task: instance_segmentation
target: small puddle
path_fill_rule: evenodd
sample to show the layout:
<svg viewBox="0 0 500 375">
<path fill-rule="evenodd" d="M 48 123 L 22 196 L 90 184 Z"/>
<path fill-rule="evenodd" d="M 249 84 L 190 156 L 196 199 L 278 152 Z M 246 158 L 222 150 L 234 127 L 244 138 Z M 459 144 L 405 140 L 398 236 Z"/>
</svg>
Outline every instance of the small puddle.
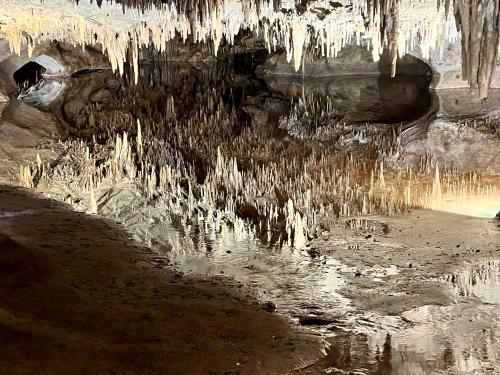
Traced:
<svg viewBox="0 0 500 375">
<path fill-rule="evenodd" d="M 263 302 L 269 301 L 276 305 L 277 311 L 292 318 L 295 323 L 317 327 L 321 331 L 328 325 L 345 318 L 345 313 L 351 309 L 349 301 L 338 292 L 347 284 L 341 272 L 347 272 L 348 267 L 333 259 L 311 258 L 307 251 L 285 247 L 281 248 L 266 246 L 251 236 L 245 236 L 224 224 L 218 229 L 209 226 L 202 232 L 179 234 L 171 243 L 177 244 L 172 251 L 174 266 L 187 273 L 214 275 L 224 275 L 250 286 L 258 292 L 258 298 Z"/>
</svg>

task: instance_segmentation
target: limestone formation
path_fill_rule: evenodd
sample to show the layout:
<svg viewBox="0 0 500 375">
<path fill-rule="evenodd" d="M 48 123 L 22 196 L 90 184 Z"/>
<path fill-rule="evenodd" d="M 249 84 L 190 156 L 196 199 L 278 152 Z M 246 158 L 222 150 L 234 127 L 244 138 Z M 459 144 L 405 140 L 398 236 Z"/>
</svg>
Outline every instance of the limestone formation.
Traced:
<svg viewBox="0 0 500 375">
<path fill-rule="evenodd" d="M 280 10 L 276 11 L 275 4 L 266 2 L 239 2 L 235 0 L 220 1 L 211 9 L 195 2 L 192 6 L 177 8 L 174 4 L 150 5 L 141 14 L 135 10 L 124 11 L 119 4 L 103 3 L 99 8 L 87 0 L 74 4 L 61 0 L 47 0 L 40 8 L 36 0 L 22 1 L 2 0 L 0 15 L 3 21 L 2 31 L 9 41 L 13 51 L 20 54 L 22 46 L 26 46 L 30 55 L 35 45 L 43 40 L 56 39 L 83 46 L 97 43 L 107 55 L 113 68 L 123 74 L 125 62 L 129 61 L 137 81 L 138 62 L 141 49 L 152 45 L 160 52 L 166 50 L 168 42 L 180 36 L 182 41 L 191 40 L 197 43 L 211 41 L 215 56 L 222 44 L 233 44 L 241 31 L 247 29 L 260 36 L 269 51 L 285 48 L 288 60 L 298 71 L 308 55 L 335 57 L 344 46 L 354 44 L 367 46 L 372 52 L 374 61 L 378 61 L 383 49 L 388 46 L 394 73 L 396 58 L 419 46 L 423 58 L 427 58 L 433 49 L 440 49 L 449 41 L 457 40 L 458 35 L 453 18 L 446 15 L 447 5 L 436 6 L 435 0 L 421 0 L 370 2 L 357 0 L 341 6 L 334 6 L 322 0 L 310 1 L 302 10 L 290 2 L 282 2 Z M 54 9 L 58 10 L 59 18 L 57 24 L 53 23 Z M 318 17 L 319 9 L 326 9 L 322 16 Z"/>
</svg>

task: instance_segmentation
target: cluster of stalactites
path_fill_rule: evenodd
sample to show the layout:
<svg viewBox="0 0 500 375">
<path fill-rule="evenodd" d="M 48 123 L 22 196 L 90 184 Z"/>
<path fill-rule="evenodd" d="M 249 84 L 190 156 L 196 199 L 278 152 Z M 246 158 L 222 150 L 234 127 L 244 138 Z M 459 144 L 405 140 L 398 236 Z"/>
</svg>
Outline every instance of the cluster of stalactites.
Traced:
<svg viewBox="0 0 500 375">
<path fill-rule="evenodd" d="M 134 71 L 137 71 L 137 49 L 151 45 L 161 52 L 169 41 L 178 38 L 184 41 L 189 37 L 195 42 L 213 41 L 215 55 L 222 41 L 232 45 L 240 30 L 249 30 L 262 37 L 270 53 L 280 47 L 286 49 L 288 59 L 298 71 L 303 64 L 304 50 L 312 50 L 317 55 L 333 58 L 347 44 L 368 44 L 373 52 L 373 58 L 377 61 L 384 47 L 389 47 L 393 60 L 419 45 L 422 56 L 426 58 L 432 48 L 443 46 L 445 41 L 456 37 L 455 22 L 445 18 L 445 6 L 439 7 L 437 13 L 435 0 L 356 0 L 333 6 L 326 0 L 309 1 L 301 12 L 288 2 L 261 0 L 257 1 L 213 0 L 170 1 L 165 3 L 121 1 L 120 4 L 102 3 L 100 8 L 86 0 L 79 0 L 79 5 L 67 3 L 63 0 L 46 0 L 41 8 L 36 0 L 11 1 L 1 0 L 0 17 L 6 21 L 2 27 L 14 51 L 19 53 L 22 45 L 27 45 L 30 52 L 38 41 L 57 39 L 74 44 L 100 44 L 109 58 L 113 68 L 123 73 L 125 61 L 133 59 Z M 121 7 L 133 4 L 147 7 L 144 11 L 129 10 L 124 14 Z M 317 9 L 328 8 L 328 12 L 320 19 L 317 15 Z M 59 13 L 55 20 L 53 11 L 56 7 Z M 290 7 L 282 10 L 276 10 L 281 5 Z"/>
<path fill-rule="evenodd" d="M 481 97 L 486 97 L 496 65 L 499 40 L 500 14 L 498 0 L 455 0 L 455 18 L 449 16 L 450 0 L 437 0 L 437 11 L 435 0 L 354 0 L 333 6 L 326 0 L 312 0 L 306 3 L 300 11 L 295 6 L 281 11 L 282 1 L 257 0 L 253 1 L 223 0 L 125 0 L 99 4 L 99 9 L 88 0 L 79 0 L 78 4 L 69 4 L 63 0 L 46 0 L 41 8 L 36 0 L 1 0 L 0 15 L 3 30 L 14 52 L 20 53 L 22 45 L 26 45 L 30 54 L 38 41 L 57 39 L 74 44 L 100 44 L 110 60 L 113 69 L 123 74 L 125 62 L 130 61 L 137 80 L 139 48 L 153 45 L 160 53 L 171 40 L 178 38 L 185 41 L 189 38 L 196 42 L 212 42 L 215 55 L 223 41 L 232 45 L 241 30 L 249 30 L 262 37 L 270 52 L 280 48 L 286 48 L 288 60 L 298 71 L 303 64 L 304 50 L 311 50 L 317 55 L 333 58 L 347 44 L 368 44 L 372 50 L 373 57 L 376 62 L 384 48 L 388 48 L 392 64 L 392 75 L 396 74 L 396 62 L 399 57 L 418 48 L 422 58 L 429 58 L 431 50 L 443 47 L 447 41 L 453 43 L 461 33 L 462 43 L 462 74 L 472 87 L 478 88 Z M 324 5 L 329 11 L 319 19 L 317 13 Z M 53 18 L 55 8 L 59 13 L 59 18 Z"/>
<path fill-rule="evenodd" d="M 455 0 L 455 14 L 457 25 L 461 31 L 462 41 L 462 75 L 468 82 L 471 87 L 478 88 L 480 97 L 483 98 L 487 97 L 488 91 L 496 65 L 497 54 L 499 43 L 500 13 L 499 8 L 500 5 L 498 0 L 485 0 L 481 1 L 473 0 Z"/>
<path fill-rule="evenodd" d="M 143 12 L 157 8 L 168 7 L 174 7 L 180 13 L 192 18 L 193 21 L 203 22 L 205 16 L 210 17 L 213 12 L 220 12 L 223 1 L 219 0 L 107 0 L 108 3 L 121 4 L 123 13 L 125 13 L 127 9 L 137 9 Z M 263 3 L 272 4 L 275 11 L 279 10 L 281 6 L 282 0 L 246 0 L 244 6 L 247 7 L 254 7 L 258 13 Z M 98 7 L 102 7 L 103 0 L 95 0 L 95 2 Z M 80 0 L 75 0 L 78 5 Z M 90 0 L 92 4 L 94 0 Z"/>
<path fill-rule="evenodd" d="M 295 7 L 280 11 L 281 1 L 193 0 L 125 0 L 98 4 L 103 8 L 92 7 L 91 0 L 79 0 L 77 5 L 64 0 L 46 0 L 41 8 L 38 0 L 0 0 L 1 29 L 9 41 L 13 51 L 19 54 L 24 44 L 30 54 L 38 41 L 57 39 L 74 44 L 100 44 L 107 55 L 113 68 L 123 74 L 125 62 L 130 61 L 137 80 L 138 49 L 152 45 L 160 52 L 165 49 L 167 42 L 179 37 L 183 42 L 189 37 L 195 42 L 213 41 L 215 55 L 223 40 L 232 45 L 241 30 L 248 29 L 262 36 L 270 52 L 282 47 L 286 48 L 288 61 L 293 63 L 297 72 L 303 64 L 304 51 L 310 49 L 320 56 L 333 57 L 347 44 L 369 44 L 376 62 L 384 48 L 388 48 L 392 64 L 392 76 L 396 73 L 396 59 L 419 46 L 419 53 L 424 59 L 428 58 L 432 49 L 443 47 L 446 41 L 454 42 L 460 33 L 462 40 L 462 75 L 472 87 L 478 88 L 481 97 L 486 97 L 496 65 L 499 40 L 500 14 L 498 0 L 455 0 L 455 18 L 449 16 L 450 0 L 437 0 L 437 10 L 435 0 L 353 0 L 333 7 L 325 0 L 310 0 L 300 12 Z M 328 12 L 321 20 L 314 11 L 328 5 Z M 141 8 L 125 11 L 128 7 Z"/>
</svg>

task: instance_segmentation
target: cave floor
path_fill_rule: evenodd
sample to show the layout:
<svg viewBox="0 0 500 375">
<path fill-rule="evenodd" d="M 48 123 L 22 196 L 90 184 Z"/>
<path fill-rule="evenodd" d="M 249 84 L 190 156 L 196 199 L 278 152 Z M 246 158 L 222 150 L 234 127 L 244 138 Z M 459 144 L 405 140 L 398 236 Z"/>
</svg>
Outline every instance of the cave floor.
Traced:
<svg viewBox="0 0 500 375">
<path fill-rule="evenodd" d="M 310 364 L 320 356 L 323 345 L 317 337 L 292 328 L 285 319 L 269 311 L 269 306 L 257 303 L 252 291 L 241 284 L 216 277 L 187 277 L 167 266 L 166 261 L 130 239 L 128 234 L 114 223 L 74 211 L 62 204 L 9 185 L 25 160 L 33 160 L 38 153 L 44 160 L 55 160 L 59 153 L 44 144 L 58 132 L 53 117 L 16 100 L 0 105 L 0 374 L 67 374 L 71 373 L 116 374 L 278 374 Z M 12 95 L 15 89 L 8 86 L 4 90 Z M 3 84 L 9 82 L 1 69 Z"/>
<path fill-rule="evenodd" d="M 0 190 L 0 358 L 0 374 L 106 373 L 129 374 L 264 374 L 283 373 L 306 364 L 319 355 L 320 347 L 317 338 L 292 331 L 285 320 L 269 312 L 244 291 L 242 286 L 215 278 L 187 278 L 165 267 L 150 251 L 133 243 L 125 232 L 110 222 L 73 212 L 54 201 L 39 198 L 23 190 L 2 186 Z"/>
</svg>

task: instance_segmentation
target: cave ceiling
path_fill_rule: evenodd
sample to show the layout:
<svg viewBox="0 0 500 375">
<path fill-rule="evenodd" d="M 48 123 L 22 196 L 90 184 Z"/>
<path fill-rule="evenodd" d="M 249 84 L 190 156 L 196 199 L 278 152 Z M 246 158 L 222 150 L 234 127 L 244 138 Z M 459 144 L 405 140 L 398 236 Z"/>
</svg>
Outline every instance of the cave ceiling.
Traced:
<svg viewBox="0 0 500 375">
<path fill-rule="evenodd" d="M 108 57 L 113 68 L 121 73 L 126 60 L 133 60 L 134 69 L 137 70 L 138 51 L 144 46 L 152 46 L 161 52 L 169 41 L 175 39 L 210 44 L 215 55 L 223 44 L 233 45 L 243 29 L 256 36 L 270 52 L 280 49 L 286 50 L 288 62 L 299 72 L 305 55 L 334 58 L 343 47 L 353 44 L 362 45 L 371 50 L 374 61 L 378 61 L 383 50 L 389 50 L 393 67 L 392 74 L 397 74 L 397 58 L 410 53 L 426 61 L 430 61 L 434 50 L 443 55 L 451 44 L 462 42 L 462 77 L 474 88 L 478 88 L 480 97 L 485 97 L 497 64 L 499 29 L 499 0 L 476 1 L 472 0 L 439 1 L 433 0 L 360 0 L 340 1 L 318 0 L 261 0 L 249 1 L 227 0 L 77 0 L 0 0 L 0 35 L 8 40 L 13 51 L 17 53 L 25 46 L 30 54 L 38 43 L 49 40 L 59 40 L 76 45 L 98 44 Z"/>
</svg>

